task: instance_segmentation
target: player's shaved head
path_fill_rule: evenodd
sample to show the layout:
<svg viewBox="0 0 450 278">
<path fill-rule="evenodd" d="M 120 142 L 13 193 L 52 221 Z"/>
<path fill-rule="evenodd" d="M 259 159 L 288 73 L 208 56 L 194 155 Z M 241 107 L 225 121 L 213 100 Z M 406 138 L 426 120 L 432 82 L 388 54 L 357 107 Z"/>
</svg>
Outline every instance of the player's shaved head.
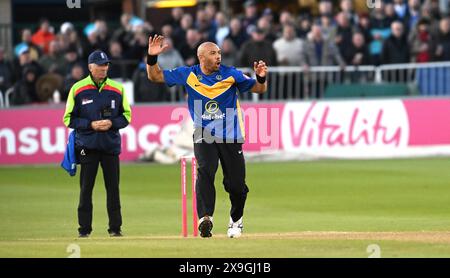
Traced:
<svg viewBox="0 0 450 278">
<path fill-rule="evenodd" d="M 204 74 L 210 74 L 215 71 L 218 71 L 220 66 L 221 60 L 221 51 L 219 47 L 214 43 L 210 42 L 204 42 L 198 47 L 197 52 L 198 59 L 200 63 L 200 66 Z"/>
<path fill-rule="evenodd" d="M 219 48 L 215 43 L 209 42 L 205 42 L 201 44 L 200 45 L 197 50 L 197 56 L 200 57 L 200 55 L 205 55 L 208 51 L 215 50 L 215 51 L 219 50 Z"/>
</svg>

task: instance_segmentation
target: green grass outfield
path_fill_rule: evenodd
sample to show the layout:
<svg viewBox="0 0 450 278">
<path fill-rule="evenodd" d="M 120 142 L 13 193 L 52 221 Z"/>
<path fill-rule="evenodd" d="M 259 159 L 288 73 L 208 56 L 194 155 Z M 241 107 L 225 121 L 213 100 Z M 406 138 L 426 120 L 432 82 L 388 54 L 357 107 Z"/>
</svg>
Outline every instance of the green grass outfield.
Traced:
<svg viewBox="0 0 450 278">
<path fill-rule="evenodd" d="M 368 257 L 367 247 L 371 244 L 379 244 L 382 257 L 450 257 L 450 158 L 430 159 L 357 161 L 330 161 L 267 163 L 247 163 L 247 181 L 250 189 L 244 219 L 245 233 L 240 239 L 229 239 L 225 237 L 228 219 L 229 201 L 221 183 L 222 175 L 220 169 L 216 178 L 217 199 L 214 220 L 213 238 L 181 238 L 180 191 L 180 165 L 123 164 L 121 170 L 121 194 L 124 238 L 107 238 L 107 221 L 104 186 L 100 170 L 94 193 L 94 220 L 92 237 L 78 240 L 76 211 L 79 191 L 78 176 L 73 179 L 57 166 L 33 167 L 0 167 L 0 257 L 68 257 L 67 248 L 70 243 L 79 244 L 83 257 Z"/>
</svg>

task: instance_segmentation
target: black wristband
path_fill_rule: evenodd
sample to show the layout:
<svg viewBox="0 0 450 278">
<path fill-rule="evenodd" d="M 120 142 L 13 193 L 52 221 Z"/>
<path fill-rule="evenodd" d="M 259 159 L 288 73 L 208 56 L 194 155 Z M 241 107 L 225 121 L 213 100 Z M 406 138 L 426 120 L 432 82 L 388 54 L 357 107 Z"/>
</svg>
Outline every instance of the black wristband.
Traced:
<svg viewBox="0 0 450 278">
<path fill-rule="evenodd" d="M 152 66 L 156 64 L 157 62 L 157 57 L 159 56 L 155 55 L 151 55 L 147 54 L 147 64 L 150 66 Z"/>
<path fill-rule="evenodd" d="M 256 74 L 256 78 L 258 83 L 263 84 L 264 84 L 266 80 L 266 76 L 262 77 Z"/>
</svg>

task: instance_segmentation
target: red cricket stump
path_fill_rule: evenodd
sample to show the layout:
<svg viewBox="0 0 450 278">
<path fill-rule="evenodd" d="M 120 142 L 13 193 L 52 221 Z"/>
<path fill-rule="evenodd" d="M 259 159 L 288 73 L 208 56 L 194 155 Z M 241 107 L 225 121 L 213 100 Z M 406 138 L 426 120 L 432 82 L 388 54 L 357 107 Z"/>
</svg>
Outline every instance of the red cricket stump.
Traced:
<svg viewBox="0 0 450 278">
<path fill-rule="evenodd" d="M 188 236 L 187 210 L 187 169 L 186 165 L 188 159 L 191 159 L 191 175 L 192 197 L 192 206 L 193 228 L 193 236 L 196 237 L 198 236 L 198 232 L 197 228 L 198 224 L 197 211 L 196 188 L 196 180 L 197 176 L 196 174 L 197 162 L 195 157 L 191 157 L 183 156 L 181 159 L 181 184 L 182 206 L 182 234 L 184 238 Z"/>
<path fill-rule="evenodd" d="M 182 234 L 185 238 L 186 237 L 188 236 L 187 225 L 187 202 L 186 197 L 187 199 L 186 192 L 186 160 L 183 156 L 181 159 L 181 184 L 182 204 Z"/>
<path fill-rule="evenodd" d="M 197 162 L 195 157 L 192 157 L 191 169 L 192 177 L 191 179 L 192 183 L 192 206 L 193 226 L 193 236 L 196 237 L 198 236 L 198 230 L 197 228 L 198 224 L 197 209 L 196 190 L 196 176 L 197 178 L 196 172 L 197 166 Z"/>
</svg>

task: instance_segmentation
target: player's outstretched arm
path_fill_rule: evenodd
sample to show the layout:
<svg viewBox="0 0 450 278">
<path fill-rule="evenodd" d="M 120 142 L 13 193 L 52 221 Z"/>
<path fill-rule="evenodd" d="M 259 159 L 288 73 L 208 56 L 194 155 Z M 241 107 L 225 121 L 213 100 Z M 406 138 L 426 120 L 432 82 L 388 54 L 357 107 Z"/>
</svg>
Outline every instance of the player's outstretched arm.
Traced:
<svg viewBox="0 0 450 278">
<path fill-rule="evenodd" d="M 261 60 L 257 62 L 254 62 L 254 71 L 256 75 L 257 81 L 250 91 L 256 93 L 264 93 L 267 89 L 267 82 L 266 77 L 268 72 L 268 68 L 264 61 Z"/>
<path fill-rule="evenodd" d="M 147 74 L 149 80 L 154 82 L 165 83 L 163 72 L 157 63 L 157 56 L 163 52 L 167 49 L 168 45 L 164 43 L 164 37 L 159 35 L 149 36 L 149 43 L 147 61 Z"/>
</svg>

